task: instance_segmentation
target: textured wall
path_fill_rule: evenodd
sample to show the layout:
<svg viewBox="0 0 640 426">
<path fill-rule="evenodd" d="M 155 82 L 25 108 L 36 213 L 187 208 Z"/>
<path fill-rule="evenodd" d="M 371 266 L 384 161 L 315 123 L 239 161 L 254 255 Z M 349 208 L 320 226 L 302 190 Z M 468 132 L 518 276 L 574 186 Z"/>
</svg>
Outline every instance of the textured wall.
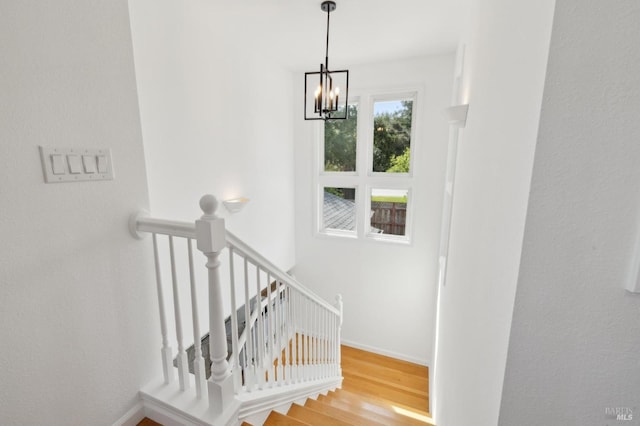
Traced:
<svg viewBox="0 0 640 426">
<path fill-rule="evenodd" d="M 607 1 L 558 0 L 556 9 L 525 235 L 520 275 L 516 298 L 500 419 L 501 425 L 569 425 L 640 424 L 640 325 L 639 316 L 640 298 L 623 291 L 639 227 L 640 209 L 640 122 L 640 53 L 637 42 L 640 38 L 640 5 L 634 0 Z M 633 421 L 619 421 L 605 417 L 607 408 L 632 408 Z"/>
<path fill-rule="evenodd" d="M 157 355 L 159 335 L 149 246 L 130 237 L 127 230 L 128 213 L 146 206 L 148 201 L 127 7 L 127 1 L 71 0 L 52 2 L 26 1 L 0 3 L 0 236 L 0 345 L 0 425 L 94 425 L 111 424 L 134 404 L 140 386 L 148 380 Z M 111 148 L 116 176 L 114 181 L 44 184 L 37 145 L 72 147 Z"/>
</svg>

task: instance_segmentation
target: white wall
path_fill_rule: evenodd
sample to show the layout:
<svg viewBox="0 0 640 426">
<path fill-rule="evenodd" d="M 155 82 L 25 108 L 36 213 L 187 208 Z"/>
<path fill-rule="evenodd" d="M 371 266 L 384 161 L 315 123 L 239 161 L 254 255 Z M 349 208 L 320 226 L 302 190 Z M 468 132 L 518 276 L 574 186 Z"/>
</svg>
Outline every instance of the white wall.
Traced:
<svg viewBox="0 0 640 426">
<path fill-rule="evenodd" d="M 293 264 L 293 142 L 291 73 L 270 61 L 259 44 L 243 29 L 252 22 L 234 14 L 232 6 L 221 10 L 214 2 L 199 0 L 187 3 L 174 0 L 132 0 L 130 6 L 135 58 L 152 215 L 183 220 L 193 220 L 202 214 L 198 206 L 199 197 L 210 192 L 221 200 L 241 196 L 249 197 L 251 201 L 240 214 L 232 216 L 222 208 L 217 213 L 227 218 L 227 224 L 232 231 L 263 252 L 278 265 L 289 269 Z"/>
<path fill-rule="evenodd" d="M 203 215 L 197 203 L 202 195 L 209 193 L 221 200 L 242 196 L 250 198 L 249 204 L 239 213 L 232 215 L 220 204 L 217 214 L 226 219 L 227 228 L 286 271 L 294 264 L 294 175 L 291 73 L 268 57 L 268 49 L 255 39 L 255 32 L 244 30 L 261 17 L 239 14 L 233 4 L 221 9 L 216 2 L 200 0 L 185 2 L 174 0 L 131 0 L 130 7 L 135 59 L 152 216 L 191 221 Z M 185 262 L 178 260 L 179 288 L 185 291 L 180 296 L 185 322 L 185 341 L 192 342 L 187 268 Z M 205 258 L 197 252 L 195 256 L 198 295 L 207 295 Z M 226 253 L 221 257 L 224 301 L 229 301 L 228 264 Z M 200 315 L 203 333 L 209 317 L 205 297 L 201 297 Z M 170 271 L 165 267 L 164 285 L 170 295 Z M 237 303 L 243 305 L 243 291 L 239 288 Z M 225 313 L 230 314 L 230 303 Z M 172 303 L 169 295 L 167 307 Z"/>
<path fill-rule="evenodd" d="M 350 90 L 356 92 L 360 89 L 390 89 L 414 86 L 422 88 L 422 97 L 417 100 L 420 111 L 419 133 L 413 149 L 415 181 L 412 194 L 414 204 L 413 243 L 409 246 L 387 243 L 334 238 L 320 238 L 315 235 L 313 210 L 315 193 L 313 155 L 315 122 L 304 122 L 302 115 L 302 102 L 296 112 L 296 277 L 328 300 L 333 300 L 338 293 L 343 294 L 345 310 L 342 340 L 351 344 L 425 364 L 430 364 L 434 329 L 438 241 L 444 172 L 446 160 L 447 124 L 442 112 L 449 102 L 452 84 L 454 54 L 443 55 L 386 63 L 350 66 Z M 296 99 L 303 99 L 303 77 L 296 86 Z"/>
<path fill-rule="evenodd" d="M 151 370 L 158 366 L 157 317 L 149 246 L 133 239 L 126 228 L 129 212 L 147 206 L 148 198 L 126 1 L 81 1 L 43 2 L 29 0 L 3 3 L 0 8 L 0 168 L 0 338 L 2 349 L 0 353 L 0 425 L 110 425 L 136 403 L 139 388 L 151 378 Z M 114 181 L 44 184 L 37 145 L 71 147 L 111 148 L 116 176 Z"/>
<path fill-rule="evenodd" d="M 458 155 L 446 285 L 440 289 L 438 329 L 433 410 L 437 424 L 442 426 L 497 425 L 513 305 L 518 274 L 522 241 L 552 20 L 554 1 L 481 0 L 475 3 L 468 34 L 465 38 L 466 54 L 463 87 L 464 100 L 470 103 L 467 126 L 461 133 Z"/>
<path fill-rule="evenodd" d="M 636 46 L 640 36 L 640 6 L 633 0 L 610 2 L 575 0 L 558 0 L 554 23 L 526 227 L 500 416 L 500 425 L 570 425 L 639 424 L 640 366 L 637 361 L 640 348 L 639 297 L 623 290 L 640 225 L 640 154 L 638 113 L 640 109 L 640 52 Z M 605 417 L 605 408 L 631 407 L 634 420 L 625 422 Z"/>
</svg>

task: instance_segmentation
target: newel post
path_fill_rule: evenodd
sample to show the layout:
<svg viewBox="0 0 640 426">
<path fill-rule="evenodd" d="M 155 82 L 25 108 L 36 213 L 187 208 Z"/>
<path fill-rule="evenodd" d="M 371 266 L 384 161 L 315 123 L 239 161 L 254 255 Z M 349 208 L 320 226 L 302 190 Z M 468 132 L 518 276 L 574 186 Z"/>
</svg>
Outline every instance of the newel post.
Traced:
<svg viewBox="0 0 640 426">
<path fill-rule="evenodd" d="M 227 359 L 227 342 L 224 322 L 223 303 L 221 293 L 221 286 L 219 269 L 220 263 L 218 259 L 221 251 L 226 247 L 226 233 L 224 219 L 216 217 L 215 213 L 219 203 L 213 195 L 205 195 L 200 200 L 200 207 L 204 213 L 200 220 L 196 220 L 196 231 L 197 247 L 207 258 L 206 266 L 208 270 L 209 298 L 209 322 L 210 334 L 209 338 L 211 363 L 211 376 L 208 382 L 209 400 L 211 410 L 216 413 L 221 413 L 233 398 L 234 391 L 230 368 Z"/>
</svg>

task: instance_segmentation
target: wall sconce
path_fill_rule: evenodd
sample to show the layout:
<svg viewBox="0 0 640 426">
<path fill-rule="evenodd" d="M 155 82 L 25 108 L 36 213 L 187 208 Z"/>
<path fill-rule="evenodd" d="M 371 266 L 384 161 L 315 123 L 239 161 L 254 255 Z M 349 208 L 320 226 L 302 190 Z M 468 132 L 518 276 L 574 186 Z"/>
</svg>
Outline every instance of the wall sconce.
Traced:
<svg viewBox="0 0 640 426">
<path fill-rule="evenodd" d="M 461 104 L 444 109 L 450 125 L 454 125 L 458 127 L 464 128 L 466 125 L 467 116 L 469 104 Z"/>
<path fill-rule="evenodd" d="M 231 213 L 236 213 L 242 210 L 246 204 L 250 201 L 248 198 L 243 197 L 239 197 L 239 198 L 224 200 L 223 203 L 226 209 Z"/>
</svg>

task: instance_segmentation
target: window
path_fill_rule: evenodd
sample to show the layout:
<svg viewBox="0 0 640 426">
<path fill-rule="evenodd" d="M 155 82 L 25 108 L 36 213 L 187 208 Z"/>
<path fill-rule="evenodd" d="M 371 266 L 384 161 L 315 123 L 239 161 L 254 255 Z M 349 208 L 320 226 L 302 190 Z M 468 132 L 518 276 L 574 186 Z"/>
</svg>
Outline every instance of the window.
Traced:
<svg viewBox="0 0 640 426">
<path fill-rule="evenodd" d="M 318 207 L 317 212 L 319 233 L 325 235 L 369 239 L 383 241 L 409 242 L 411 235 L 411 191 L 413 175 L 413 162 L 415 147 L 415 109 L 417 96 L 416 92 L 383 94 L 363 93 L 353 99 L 347 108 L 347 120 L 326 121 L 320 128 L 318 136 L 318 178 L 317 193 Z"/>
<path fill-rule="evenodd" d="M 323 187 L 323 228 L 329 230 L 338 231 L 342 231 L 350 233 L 355 233 L 356 227 L 355 188 L 347 188 Z"/>
<path fill-rule="evenodd" d="M 400 173 L 409 173 L 413 102 L 413 100 L 383 100 L 374 102 L 373 111 L 373 172 Z"/>
<path fill-rule="evenodd" d="M 409 191 L 406 189 L 390 189 L 372 188 L 370 196 L 370 233 L 400 236 L 406 236 L 406 225 L 408 198 Z"/>
<path fill-rule="evenodd" d="M 324 131 L 324 171 L 329 172 L 356 172 L 356 166 L 357 121 L 357 104 L 349 104 L 348 109 L 347 120 L 326 121 Z M 338 113 L 341 117 L 344 113 L 340 111 Z"/>
</svg>

